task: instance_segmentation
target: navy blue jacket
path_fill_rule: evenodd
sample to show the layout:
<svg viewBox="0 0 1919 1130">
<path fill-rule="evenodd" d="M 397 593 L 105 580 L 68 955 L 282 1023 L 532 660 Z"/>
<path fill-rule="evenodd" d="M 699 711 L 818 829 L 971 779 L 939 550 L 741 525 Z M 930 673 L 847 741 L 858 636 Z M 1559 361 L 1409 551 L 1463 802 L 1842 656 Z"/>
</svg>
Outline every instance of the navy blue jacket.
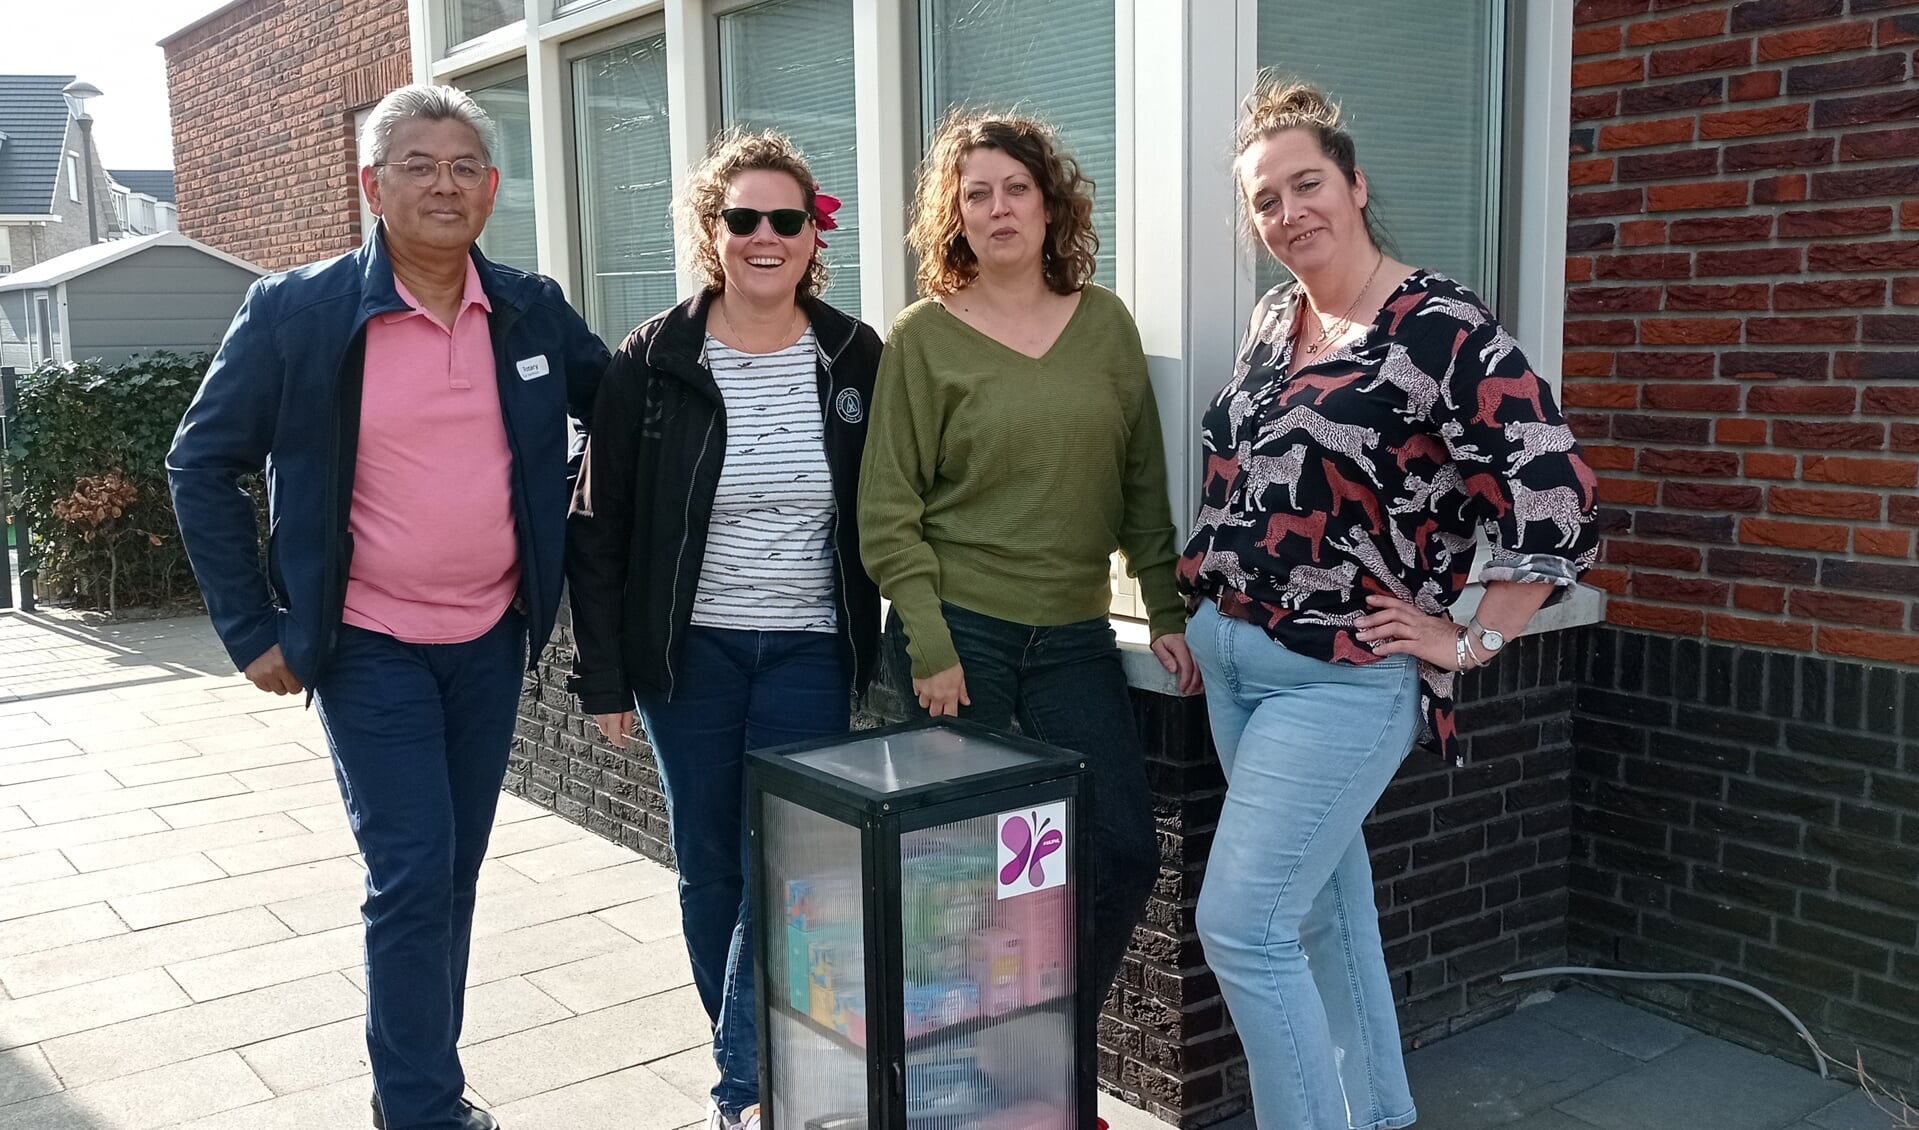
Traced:
<svg viewBox="0 0 1919 1130">
<path fill-rule="evenodd" d="M 382 313 L 408 309 L 396 290 L 381 226 L 360 250 L 260 280 L 251 286 L 175 436 L 166 464 L 183 541 L 216 630 L 237 668 L 243 669 L 278 643 L 292 673 L 310 688 L 322 677 L 341 625 L 352 543 L 348 522 L 356 466 L 367 321 Z M 490 262 L 475 249 L 472 254 L 492 309 L 489 318 L 500 398 L 512 468 L 510 478 L 521 565 L 519 601 L 528 615 L 529 667 L 545 645 L 561 599 L 563 550 L 570 485 L 568 417 L 587 418 L 610 354 L 550 279 Z M 256 508 L 237 480 L 265 467 L 270 519 L 265 568 L 261 569 Z"/>
</svg>

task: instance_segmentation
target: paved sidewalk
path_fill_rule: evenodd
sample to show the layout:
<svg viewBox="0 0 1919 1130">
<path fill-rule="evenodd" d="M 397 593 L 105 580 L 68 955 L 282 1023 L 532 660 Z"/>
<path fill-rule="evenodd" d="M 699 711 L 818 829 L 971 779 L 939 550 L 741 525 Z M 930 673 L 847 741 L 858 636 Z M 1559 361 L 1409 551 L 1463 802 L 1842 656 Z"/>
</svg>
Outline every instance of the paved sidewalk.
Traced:
<svg viewBox="0 0 1919 1130">
<path fill-rule="evenodd" d="M 236 675 L 201 618 L 90 627 L 74 616 L 0 613 L 0 1130 L 259 1130 L 364 1127 L 370 1086 L 363 1042 L 359 906 L 363 878 L 314 716 L 295 699 L 265 697 Z M 509 1130 L 666 1130 L 700 1123 L 711 1072 L 705 1025 L 682 948 L 671 872 L 526 803 L 504 797 L 481 884 L 463 1053 L 473 1099 L 495 1111 Z M 1543 1130 L 1885 1130 L 1892 1123 L 1843 1086 L 1584 992 L 1572 992 L 1411 1056 L 1422 1129 L 1464 1130 L 1501 1125 Z M 1149 1130 L 1164 1124 L 1104 1097 L 1100 1108 L 1118 1130 Z"/>
</svg>

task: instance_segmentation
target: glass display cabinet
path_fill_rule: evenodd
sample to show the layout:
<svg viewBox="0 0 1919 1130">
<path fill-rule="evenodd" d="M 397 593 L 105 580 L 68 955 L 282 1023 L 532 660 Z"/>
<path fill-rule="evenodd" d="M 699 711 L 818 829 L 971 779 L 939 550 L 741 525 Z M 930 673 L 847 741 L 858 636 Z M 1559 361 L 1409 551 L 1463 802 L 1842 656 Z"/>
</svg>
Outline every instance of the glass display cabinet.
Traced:
<svg viewBox="0 0 1919 1130">
<path fill-rule="evenodd" d="M 1082 818 L 1090 793 L 1084 762 L 1071 753 L 952 720 L 917 722 L 747 755 L 760 1015 L 762 1116 L 769 1130 L 1090 1130 L 1095 1124 L 1094 1016 L 1097 1005 L 1080 980 L 1090 961 L 1091 884 L 1090 829 Z"/>
</svg>

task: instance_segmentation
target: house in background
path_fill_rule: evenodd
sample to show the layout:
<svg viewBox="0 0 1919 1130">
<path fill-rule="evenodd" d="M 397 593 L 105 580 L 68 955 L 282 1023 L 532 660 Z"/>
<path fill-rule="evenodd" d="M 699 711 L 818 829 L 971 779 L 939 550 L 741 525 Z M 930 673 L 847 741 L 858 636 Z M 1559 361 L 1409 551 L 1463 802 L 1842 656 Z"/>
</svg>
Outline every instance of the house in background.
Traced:
<svg viewBox="0 0 1919 1130">
<path fill-rule="evenodd" d="M 0 75 L 0 272 L 20 270 L 89 243 L 88 200 L 94 201 L 96 226 L 101 239 L 112 239 L 124 229 L 114 212 L 112 184 L 96 151 L 93 155 L 94 192 L 88 194 L 84 181 L 87 164 L 80 131 L 61 93 L 74 75 Z"/>
<path fill-rule="evenodd" d="M 109 169 L 115 218 L 127 235 L 141 235 L 178 230 L 173 169 L 150 170 Z"/>
<path fill-rule="evenodd" d="M 85 246 L 0 278 L 0 365 L 25 369 L 43 361 L 99 360 L 109 364 L 161 350 L 184 354 L 215 349 L 253 281 L 265 272 L 256 266 L 171 231 Z"/>
</svg>

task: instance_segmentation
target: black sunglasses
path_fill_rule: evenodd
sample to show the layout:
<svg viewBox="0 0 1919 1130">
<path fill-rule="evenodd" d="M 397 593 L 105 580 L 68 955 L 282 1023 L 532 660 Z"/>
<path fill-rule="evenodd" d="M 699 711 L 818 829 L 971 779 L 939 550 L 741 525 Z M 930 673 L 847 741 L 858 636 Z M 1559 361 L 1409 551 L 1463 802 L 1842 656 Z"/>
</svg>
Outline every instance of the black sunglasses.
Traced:
<svg viewBox="0 0 1919 1130">
<path fill-rule="evenodd" d="M 805 211 L 798 209 L 777 209 L 769 211 L 740 207 L 721 209 L 720 215 L 730 232 L 737 236 L 749 236 L 758 229 L 762 217 L 770 220 L 774 231 L 782 237 L 798 236 L 809 216 Z"/>
</svg>

